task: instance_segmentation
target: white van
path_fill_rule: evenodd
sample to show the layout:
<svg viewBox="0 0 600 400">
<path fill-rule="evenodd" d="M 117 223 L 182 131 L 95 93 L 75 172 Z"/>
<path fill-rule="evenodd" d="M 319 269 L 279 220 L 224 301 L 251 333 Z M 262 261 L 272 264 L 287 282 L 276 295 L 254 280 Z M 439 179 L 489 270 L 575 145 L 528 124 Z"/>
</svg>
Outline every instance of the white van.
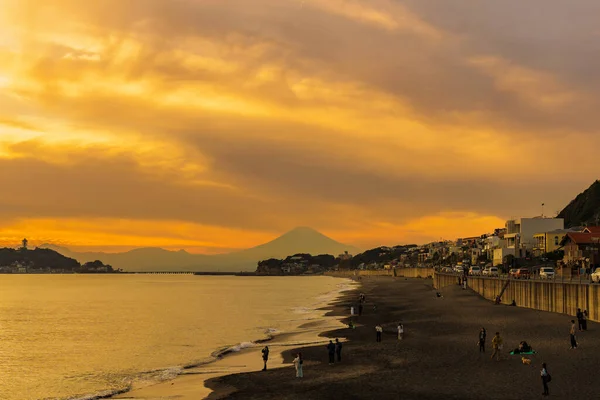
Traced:
<svg viewBox="0 0 600 400">
<path fill-rule="evenodd" d="M 539 273 L 540 279 L 553 279 L 555 275 L 555 273 L 554 268 L 550 267 L 541 267 Z"/>
<path fill-rule="evenodd" d="M 497 276 L 499 275 L 499 271 L 497 267 L 488 267 L 483 271 L 483 275 L 486 276 Z"/>
</svg>

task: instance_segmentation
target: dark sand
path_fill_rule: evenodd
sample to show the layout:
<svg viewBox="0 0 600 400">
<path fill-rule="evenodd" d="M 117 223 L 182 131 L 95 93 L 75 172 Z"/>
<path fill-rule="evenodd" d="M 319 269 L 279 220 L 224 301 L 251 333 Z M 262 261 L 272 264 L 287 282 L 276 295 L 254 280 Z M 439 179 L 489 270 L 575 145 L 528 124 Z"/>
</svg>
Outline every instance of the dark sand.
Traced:
<svg viewBox="0 0 600 400">
<path fill-rule="evenodd" d="M 437 298 L 429 280 L 380 277 L 362 278 L 362 292 L 366 293 L 367 303 L 363 316 L 355 319 L 359 325 L 356 330 L 347 329 L 324 333 L 325 337 L 345 337 L 350 341 L 344 344 L 342 363 L 329 366 L 325 346 L 301 348 L 304 357 L 304 379 L 298 379 L 292 366 L 268 371 L 230 375 L 208 381 L 206 385 L 216 391 L 208 399 L 216 399 L 223 388 L 237 388 L 227 399 L 494 399 L 524 399 L 541 398 L 542 388 L 540 376 L 541 363 L 546 362 L 553 379 L 550 384 L 550 397 L 561 399 L 600 399 L 594 383 L 600 354 L 600 331 L 596 323 L 588 322 L 588 332 L 578 333 L 579 349 L 569 350 L 570 316 L 500 305 L 496 306 L 471 291 L 452 286 L 442 290 L 444 298 Z M 507 354 L 522 340 L 527 340 L 539 354 L 531 356 L 532 366 L 523 365 L 520 357 Z M 498 330 L 505 341 L 501 361 L 490 360 L 492 336 Z M 349 314 L 349 302 L 357 298 L 358 292 L 350 292 L 338 305 L 331 315 L 342 313 Z M 482 325 L 488 332 L 486 354 L 482 357 L 477 346 L 478 332 Z M 384 325 L 383 343 L 375 343 L 375 326 L 378 322 Z M 401 319 L 405 327 L 405 340 L 397 341 L 396 326 Z M 283 354 L 287 363 L 292 361 L 293 350 Z M 372 309 L 374 302 L 378 306 L 375 314 Z"/>
</svg>

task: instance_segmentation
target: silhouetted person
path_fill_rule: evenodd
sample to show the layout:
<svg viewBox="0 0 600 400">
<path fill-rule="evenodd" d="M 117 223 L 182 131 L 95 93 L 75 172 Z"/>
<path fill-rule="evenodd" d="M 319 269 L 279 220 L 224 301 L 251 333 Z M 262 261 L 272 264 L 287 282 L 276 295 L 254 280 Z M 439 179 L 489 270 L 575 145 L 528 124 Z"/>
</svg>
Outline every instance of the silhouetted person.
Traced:
<svg viewBox="0 0 600 400">
<path fill-rule="evenodd" d="M 269 356 L 269 350 L 268 346 L 265 346 L 262 350 L 262 357 L 264 362 L 264 366 L 263 371 L 266 371 L 267 369 L 267 364 Z"/>
<path fill-rule="evenodd" d="M 486 332 L 485 328 L 482 327 L 479 333 L 479 339 L 478 343 L 479 345 L 479 349 L 480 353 L 485 353 L 485 346 L 486 336 Z"/>
<path fill-rule="evenodd" d="M 500 359 L 500 350 L 502 350 L 502 345 L 503 341 L 501 337 L 499 332 L 497 332 L 492 340 L 492 344 L 493 352 L 491 356 L 491 359 L 493 359 L 495 355 L 498 362 Z"/>
<path fill-rule="evenodd" d="M 586 331 L 587 331 L 587 326 L 588 314 L 587 310 L 583 310 L 582 316 L 583 314 L 582 322 L 583 330 Z"/>
<path fill-rule="evenodd" d="M 303 361 L 302 354 L 300 353 L 298 353 L 296 357 L 293 361 L 296 371 L 296 377 L 298 378 L 302 378 L 303 376 Z"/>
<path fill-rule="evenodd" d="M 543 385 L 543 390 L 544 390 L 542 394 L 544 396 L 548 396 L 549 394 L 548 384 L 551 380 L 551 375 L 548 373 L 546 363 L 543 363 L 542 366 L 541 373 L 541 377 Z"/>
<path fill-rule="evenodd" d="M 577 349 L 577 343 L 575 335 L 576 326 L 574 320 L 571 320 L 570 337 L 570 341 L 571 345 L 570 349 Z"/>
<path fill-rule="evenodd" d="M 340 362 L 342 362 L 341 361 L 342 343 L 336 338 L 335 346 L 336 348 L 337 361 Z"/>
<path fill-rule="evenodd" d="M 377 342 L 381 342 L 382 340 L 382 335 L 383 329 L 379 323 L 376 327 L 376 340 Z"/>
<path fill-rule="evenodd" d="M 329 363 L 330 365 L 334 364 L 335 360 L 335 353 L 336 347 L 332 340 L 331 339 L 327 347 L 329 358 Z"/>
<path fill-rule="evenodd" d="M 578 330 L 581 332 L 583 329 L 583 313 L 580 308 L 578 308 L 576 313 L 576 317 L 578 322 Z"/>
</svg>

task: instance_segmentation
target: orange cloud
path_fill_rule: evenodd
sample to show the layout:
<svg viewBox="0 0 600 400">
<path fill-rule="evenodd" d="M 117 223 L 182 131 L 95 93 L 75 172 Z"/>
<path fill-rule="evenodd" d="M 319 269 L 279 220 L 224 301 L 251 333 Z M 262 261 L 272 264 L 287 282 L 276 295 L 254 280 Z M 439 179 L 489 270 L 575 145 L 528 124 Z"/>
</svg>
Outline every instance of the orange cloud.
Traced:
<svg viewBox="0 0 600 400">
<path fill-rule="evenodd" d="M 6 189 L 0 199 L 0 215 L 9 223 L 2 233 L 6 244 L 27 235 L 33 240 L 65 243 L 80 248 L 160 246 L 210 252 L 255 245 L 297 225 L 311 225 L 348 244 L 367 246 L 384 243 L 417 242 L 483 233 L 501 225 L 508 215 L 532 215 L 541 201 L 558 210 L 594 178 L 599 165 L 594 151 L 600 143 L 596 111 L 600 101 L 594 68 L 569 70 L 569 63 L 541 65 L 481 27 L 481 9 L 459 8 L 448 14 L 446 3 L 375 0 L 305 0 L 303 4 L 274 0 L 174 1 L 166 11 L 163 0 L 147 0 L 143 2 L 59 0 L 40 4 L 15 0 L 0 0 L 0 186 Z M 557 51 L 539 40 L 539 53 Z M 586 52 L 580 54 L 586 65 L 596 65 Z M 564 163 L 565 153 L 578 163 Z M 514 36 L 520 32 L 516 14 Z M 528 36 L 518 43 L 536 39 Z"/>
</svg>

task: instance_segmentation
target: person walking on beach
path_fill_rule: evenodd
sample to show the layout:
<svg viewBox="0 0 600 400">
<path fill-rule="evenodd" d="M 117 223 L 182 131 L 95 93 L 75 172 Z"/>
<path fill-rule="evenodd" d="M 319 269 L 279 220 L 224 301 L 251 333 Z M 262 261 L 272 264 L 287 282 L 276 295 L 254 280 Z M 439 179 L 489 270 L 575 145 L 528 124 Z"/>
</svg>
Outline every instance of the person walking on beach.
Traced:
<svg viewBox="0 0 600 400">
<path fill-rule="evenodd" d="M 571 346 L 570 349 L 577 349 L 577 343 L 575 335 L 576 326 L 574 320 L 571 320 L 570 338 L 570 342 Z"/>
<path fill-rule="evenodd" d="M 341 361 L 342 343 L 336 337 L 335 346 L 336 348 L 337 362 L 341 362 Z"/>
<path fill-rule="evenodd" d="M 485 328 L 482 327 L 479 333 L 479 342 L 478 340 L 479 349 L 480 353 L 485 353 L 485 346 L 486 336 L 486 332 Z"/>
<path fill-rule="evenodd" d="M 541 378 L 543 386 L 543 390 L 544 390 L 542 394 L 544 396 L 549 396 L 548 382 L 552 381 L 551 380 L 551 375 L 548 373 L 546 363 L 542 364 L 541 374 Z"/>
<path fill-rule="evenodd" d="M 576 317 L 578 322 L 578 329 L 581 333 L 583 329 L 583 314 L 580 308 L 578 308 L 576 313 Z"/>
<path fill-rule="evenodd" d="M 404 331 L 404 327 L 401 321 L 400 323 L 399 321 L 397 329 L 398 331 L 398 340 L 402 340 L 403 339 Z"/>
<path fill-rule="evenodd" d="M 335 353 L 336 347 L 332 340 L 331 339 L 329 343 L 327 346 L 329 358 L 329 365 L 333 365 L 335 361 Z"/>
<path fill-rule="evenodd" d="M 382 335 L 383 329 L 379 323 L 376 327 L 376 340 L 377 342 L 381 342 L 382 340 Z"/>
<path fill-rule="evenodd" d="M 262 350 L 262 358 L 264 362 L 264 366 L 263 371 L 266 371 L 267 369 L 267 365 L 269 354 L 269 350 L 268 346 L 265 346 Z"/>
<path fill-rule="evenodd" d="M 296 371 L 296 377 L 299 378 L 303 378 L 303 361 L 302 354 L 300 353 L 298 353 L 296 357 L 293 361 Z"/>
<path fill-rule="evenodd" d="M 503 341 L 501 337 L 499 332 L 497 332 L 492 340 L 492 344 L 493 352 L 491 356 L 491 359 L 493 359 L 495 355 L 498 362 L 500 359 L 500 350 L 502 350 L 503 345 Z"/>
</svg>

